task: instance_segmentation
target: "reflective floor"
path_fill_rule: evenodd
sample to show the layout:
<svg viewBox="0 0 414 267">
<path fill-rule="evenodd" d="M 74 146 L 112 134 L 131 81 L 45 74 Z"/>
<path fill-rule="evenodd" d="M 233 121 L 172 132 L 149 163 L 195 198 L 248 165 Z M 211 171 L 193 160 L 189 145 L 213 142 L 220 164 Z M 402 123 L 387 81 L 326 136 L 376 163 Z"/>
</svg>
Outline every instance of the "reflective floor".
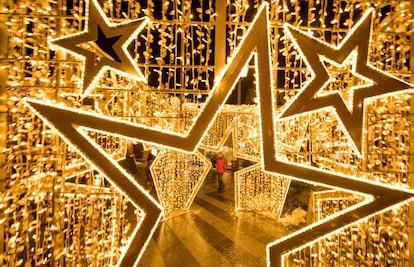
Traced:
<svg viewBox="0 0 414 267">
<path fill-rule="evenodd" d="M 231 172 L 226 172 L 224 176 L 225 188 L 223 193 L 218 193 L 214 174 L 209 176 L 194 202 L 190 211 L 161 222 L 141 260 L 139 266 L 172 266 L 266 266 L 266 244 L 288 233 L 280 224 L 273 220 L 250 212 L 234 211 L 234 205 L 233 176 Z"/>
</svg>

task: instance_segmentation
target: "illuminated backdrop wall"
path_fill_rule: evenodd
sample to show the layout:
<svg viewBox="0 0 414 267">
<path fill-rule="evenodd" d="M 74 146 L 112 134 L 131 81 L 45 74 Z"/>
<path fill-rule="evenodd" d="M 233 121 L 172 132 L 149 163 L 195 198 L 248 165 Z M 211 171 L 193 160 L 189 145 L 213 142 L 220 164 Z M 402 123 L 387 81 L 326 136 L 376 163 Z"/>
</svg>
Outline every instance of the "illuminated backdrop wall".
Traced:
<svg viewBox="0 0 414 267">
<path fill-rule="evenodd" d="M 126 220 L 128 195 L 110 184 L 115 179 L 107 179 L 92 160 L 85 160 L 85 156 L 23 101 L 26 97 L 42 101 L 52 101 L 64 106 L 173 133 L 186 134 L 212 95 L 221 77 L 220 72 L 236 53 L 263 1 L 234 0 L 220 3 L 205 0 L 193 1 L 98 1 L 94 16 L 103 18 L 95 37 L 115 43 L 119 40 L 119 34 L 112 39 L 104 24 L 115 25 L 146 17 L 148 21 L 140 21 L 139 32 L 131 33 L 132 39 L 125 40 L 124 53 L 132 58 L 116 58 L 122 53 L 108 49 L 102 52 L 98 42 L 86 42 L 74 45 L 64 38 L 87 30 L 94 1 L 1 1 L 1 27 L 0 112 L 1 183 L 0 252 L 2 264 L 10 266 L 23 264 L 108 266 L 117 263 L 123 254 L 121 248 L 129 246 L 128 236 L 136 230 L 135 224 L 144 221 L 144 214 L 153 214 L 153 223 L 138 245 L 142 248 L 164 212 L 165 217 L 174 210 L 191 209 L 191 202 L 211 166 L 199 151 L 176 150 L 157 144 L 146 143 L 147 148 L 156 148 L 159 153 L 151 170 L 158 198 L 143 208 L 138 205 L 135 220 Z M 273 104 L 267 108 L 279 117 L 309 83 L 314 75 L 311 64 L 286 27 L 286 23 L 325 43 L 338 47 L 347 39 L 366 12 L 374 8 L 367 58 L 371 66 L 407 82 L 411 80 L 412 19 L 414 8 L 412 1 L 370 1 L 340 0 L 278 1 L 268 1 L 269 40 Z M 410 176 L 412 111 L 410 93 L 388 94 L 365 103 L 361 147 L 352 141 L 343 124 L 332 110 L 320 110 L 276 121 L 275 141 L 277 156 L 285 161 L 406 189 L 414 186 Z M 252 57 L 228 98 L 228 102 L 214 118 L 196 150 L 204 151 L 218 151 L 229 136 L 233 136 L 234 157 L 250 160 L 259 164 L 236 172 L 236 209 L 254 211 L 279 219 L 291 176 L 264 172 L 262 166 L 263 146 L 258 104 L 260 96 L 255 91 L 258 79 L 257 65 Z M 362 264 L 366 266 L 406 266 L 413 261 L 413 210 L 412 204 L 403 204 L 347 227 L 340 232 L 287 252 L 283 259 L 286 266 L 324 266 Z M 325 96 L 340 88 L 349 89 L 339 93 L 346 103 L 351 98 L 349 86 L 363 86 L 370 82 L 354 73 L 356 56 L 352 55 L 342 62 L 323 61 L 332 78 L 319 95 Z M 314 222 L 361 202 L 365 197 L 338 190 L 313 194 L 309 212 Z M 81 131 L 115 162 L 124 159 L 128 138 L 86 128 Z M 98 71 L 99 64 L 110 58 L 116 63 L 136 65 L 135 76 L 111 70 Z M 89 62 L 69 51 L 76 46 L 81 51 L 93 51 L 92 56 L 84 52 Z"/>
</svg>

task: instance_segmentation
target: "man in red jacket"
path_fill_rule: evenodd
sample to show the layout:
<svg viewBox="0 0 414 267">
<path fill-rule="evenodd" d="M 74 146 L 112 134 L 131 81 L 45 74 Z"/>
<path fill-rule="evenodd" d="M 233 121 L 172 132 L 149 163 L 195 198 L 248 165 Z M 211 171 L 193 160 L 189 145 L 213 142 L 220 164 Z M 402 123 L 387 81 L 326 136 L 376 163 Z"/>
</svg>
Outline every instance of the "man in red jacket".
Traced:
<svg viewBox="0 0 414 267">
<path fill-rule="evenodd" d="M 222 153 L 219 153 L 216 161 L 216 165 L 218 182 L 218 191 L 219 193 L 223 192 L 224 186 L 223 179 L 223 175 L 226 170 L 227 166 L 227 164 L 224 158 Z"/>
</svg>

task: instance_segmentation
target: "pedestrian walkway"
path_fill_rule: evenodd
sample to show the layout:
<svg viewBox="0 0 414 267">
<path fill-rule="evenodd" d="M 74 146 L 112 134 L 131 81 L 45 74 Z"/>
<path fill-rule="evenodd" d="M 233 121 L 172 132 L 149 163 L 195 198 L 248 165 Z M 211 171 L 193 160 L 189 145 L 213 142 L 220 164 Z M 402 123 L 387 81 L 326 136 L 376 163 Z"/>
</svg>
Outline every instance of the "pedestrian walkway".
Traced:
<svg viewBox="0 0 414 267">
<path fill-rule="evenodd" d="M 213 175 L 208 176 L 204 185 L 200 191 L 192 206 L 191 211 L 161 222 L 142 257 L 139 266 L 145 267 L 150 266 L 156 267 L 169 266 L 173 267 L 198 266 L 266 266 L 266 245 L 282 236 L 286 235 L 287 231 L 275 221 L 269 218 L 250 212 L 234 211 L 234 190 L 232 173 L 228 171 L 223 178 L 225 185 L 224 192 L 218 193 L 215 179 Z"/>
</svg>

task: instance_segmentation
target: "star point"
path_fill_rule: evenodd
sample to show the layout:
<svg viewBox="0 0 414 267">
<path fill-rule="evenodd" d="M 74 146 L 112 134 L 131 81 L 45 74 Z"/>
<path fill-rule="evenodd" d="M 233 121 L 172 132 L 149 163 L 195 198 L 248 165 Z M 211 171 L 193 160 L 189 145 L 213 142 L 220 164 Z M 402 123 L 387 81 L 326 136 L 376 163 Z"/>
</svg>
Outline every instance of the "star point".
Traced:
<svg viewBox="0 0 414 267">
<path fill-rule="evenodd" d="M 87 120 L 94 120 L 93 116 L 91 117 L 84 117 L 81 112 L 74 112 L 56 105 L 49 105 L 43 102 L 32 99 L 26 99 L 26 102 L 34 112 L 63 138 L 67 144 L 72 144 L 87 162 L 93 166 L 108 179 L 109 182 L 126 197 L 130 200 L 133 205 L 139 210 L 142 216 L 141 220 L 132 232 L 127 244 L 122 248 L 124 252 L 118 261 L 116 266 L 135 266 L 138 262 L 153 233 L 158 225 L 163 215 L 163 208 L 146 191 L 143 187 L 139 184 L 114 160 L 100 147 L 88 137 L 82 126 L 87 125 Z"/>
<path fill-rule="evenodd" d="M 97 81 L 106 70 L 110 69 L 137 81 L 145 81 L 145 77 L 128 51 L 127 47 L 130 43 L 142 30 L 148 22 L 148 18 L 143 18 L 123 23 L 114 24 L 109 22 L 96 0 L 92 0 L 89 5 L 88 19 L 84 31 L 55 39 L 50 41 L 53 46 L 58 47 L 75 56 L 84 60 L 84 69 L 81 86 L 81 91 L 83 96 L 87 95 L 93 88 Z"/>
</svg>

